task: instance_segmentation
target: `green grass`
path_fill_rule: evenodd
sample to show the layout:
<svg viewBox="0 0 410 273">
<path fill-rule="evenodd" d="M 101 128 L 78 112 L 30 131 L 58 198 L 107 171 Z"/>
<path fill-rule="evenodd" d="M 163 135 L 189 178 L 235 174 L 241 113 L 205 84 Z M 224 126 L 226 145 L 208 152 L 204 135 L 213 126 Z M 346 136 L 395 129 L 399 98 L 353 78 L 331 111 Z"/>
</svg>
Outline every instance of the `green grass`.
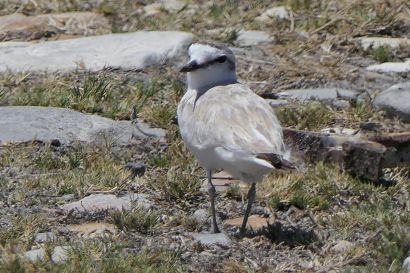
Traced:
<svg viewBox="0 0 410 273">
<path fill-rule="evenodd" d="M 386 46 L 381 46 L 373 50 L 373 54 L 375 59 L 380 63 L 388 62 L 392 60 L 391 51 L 390 47 Z"/>
<path fill-rule="evenodd" d="M 268 179 L 263 186 L 264 192 L 271 195 L 270 199 L 268 203 L 272 205 L 274 209 L 281 209 L 290 205 L 293 205 L 301 209 L 305 209 L 308 208 L 316 210 L 328 210 L 335 201 L 335 196 L 339 189 L 352 182 L 355 180 L 347 175 L 340 174 L 339 168 L 324 165 L 320 163 L 315 166 L 307 169 L 306 173 L 287 174 L 283 174 L 278 178 L 273 177 Z"/>
<path fill-rule="evenodd" d="M 115 211 L 111 213 L 111 221 L 121 230 L 128 232 L 132 231 L 136 231 L 143 234 L 149 234 L 154 232 L 159 223 L 160 217 L 159 213 L 153 210 L 148 210 L 142 207 L 136 207 L 129 211 Z"/>
<path fill-rule="evenodd" d="M 374 109 L 369 102 L 361 102 L 351 105 L 347 110 L 337 110 L 332 108 L 331 106 L 324 103 L 316 102 L 310 102 L 305 104 L 301 103 L 296 103 L 275 109 L 275 111 L 282 126 L 289 127 L 293 127 L 300 130 L 306 130 L 317 131 L 321 129 L 331 127 L 335 125 L 347 127 L 357 127 L 361 122 L 365 122 L 371 120 L 381 120 L 381 114 Z"/>
<path fill-rule="evenodd" d="M 132 109 L 134 109 L 137 115 L 144 111 L 148 113 L 158 113 L 159 109 L 150 112 L 144 108 L 157 107 L 153 100 L 157 100 L 164 97 L 165 93 L 173 88 L 177 79 L 170 79 L 160 80 L 158 76 L 151 77 L 146 80 L 138 80 L 132 79 L 133 75 L 117 75 L 104 71 L 94 73 L 91 72 L 56 75 L 37 75 L 32 78 L 28 77 L 16 86 L 12 85 L 8 82 L 12 81 L 8 75 L 0 75 L 0 90 L 4 91 L 3 104 L 12 105 L 50 106 L 68 108 L 83 112 L 93 113 L 97 113 L 103 116 L 119 119 L 129 119 Z M 34 85 L 32 81 L 37 81 L 37 77 L 42 79 Z M 16 74 L 13 79 L 21 77 L 23 75 Z M 155 117 L 150 120 L 156 120 Z"/>
<path fill-rule="evenodd" d="M 178 253 L 170 250 L 164 249 L 143 250 L 136 253 L 121 253 L 122 248 L 116 242 L 90 242 L 78 246 L 74 245 L 67 253 L 68 257 L 66 261 L 62 263 L 55 263 L 49 259 L 35 262 L 24 261 L 15 254 L 3 253 L 0 259 L 0 272 L 8 273 L 45 272 L 61 272 L 72 273 L 76 272 L 99 273 L 147 273 L 186 272 L 180 262 Z"/>
</svg>

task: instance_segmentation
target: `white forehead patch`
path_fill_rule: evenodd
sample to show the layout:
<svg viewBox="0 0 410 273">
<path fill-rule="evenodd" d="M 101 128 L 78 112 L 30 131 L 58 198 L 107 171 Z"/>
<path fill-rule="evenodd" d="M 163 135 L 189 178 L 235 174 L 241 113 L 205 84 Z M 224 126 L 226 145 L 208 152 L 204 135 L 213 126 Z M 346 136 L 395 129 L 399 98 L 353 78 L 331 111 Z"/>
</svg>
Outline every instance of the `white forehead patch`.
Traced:
<svg viewBox="0 0 410 273">
<path fill-rule="evenodd" d="M 210 46 L 211 45 L 202 44 L 194 43 L 196 44 L 192 44 L 189 48 L 189 55 L 191 60 L 195 60 L 199 63 L 203 63 L 214 59 L 223 55 L 223 51 L 214 47 Z"/>
</svg>

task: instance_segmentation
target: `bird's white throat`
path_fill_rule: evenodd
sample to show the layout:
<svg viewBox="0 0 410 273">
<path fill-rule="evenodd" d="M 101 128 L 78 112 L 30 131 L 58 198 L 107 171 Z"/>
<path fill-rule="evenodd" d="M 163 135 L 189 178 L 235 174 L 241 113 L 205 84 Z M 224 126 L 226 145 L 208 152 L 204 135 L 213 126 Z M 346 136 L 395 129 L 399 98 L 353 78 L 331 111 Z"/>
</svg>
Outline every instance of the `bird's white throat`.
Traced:
<svg viewBox="0 0 410 273">
<path fill-rule="evenodd" d="M 211 65 L 208 67 L 200 69 L 187 73 L 187 77 L 188 89 L 192 90 L 196 90 L 201 93 L 206 91 L 215 86 L 225 85 L 237 83 L 237 79 L 235 70 L 228 69 L 225 65 L 218 64 L 216 65 Z"/>
</svg>

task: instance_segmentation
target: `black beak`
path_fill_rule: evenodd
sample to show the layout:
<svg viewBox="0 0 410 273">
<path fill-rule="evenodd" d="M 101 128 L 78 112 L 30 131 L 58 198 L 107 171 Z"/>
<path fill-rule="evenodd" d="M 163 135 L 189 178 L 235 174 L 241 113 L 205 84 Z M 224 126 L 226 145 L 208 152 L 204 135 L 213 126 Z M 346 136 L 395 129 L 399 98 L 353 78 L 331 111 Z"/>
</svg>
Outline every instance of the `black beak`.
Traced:
<svg viewBox="0 0 410 273">
<path fill-rule="evenodd" d="M 195 60 L 193 60 L 181 67 L 180 72 L 188 72 L 193 71 L 201 67 Z"/>
</svg>

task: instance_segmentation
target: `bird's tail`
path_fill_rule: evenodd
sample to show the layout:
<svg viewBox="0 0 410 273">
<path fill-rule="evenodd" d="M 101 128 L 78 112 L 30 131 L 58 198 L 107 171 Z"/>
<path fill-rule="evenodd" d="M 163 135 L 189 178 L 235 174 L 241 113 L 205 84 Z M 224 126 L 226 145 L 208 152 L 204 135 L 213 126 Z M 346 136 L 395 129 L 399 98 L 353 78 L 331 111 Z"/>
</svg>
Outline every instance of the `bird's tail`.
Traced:
<svg viewBox="0 0 410 273">
<path fill-rule="evenodd" d="M 290 170 L 296 170 L 297 168 L 294 163 L 291 162 L 283 158 L 283 156 L 277 154 L 271 153 L 260 153 L 256 155 L 256 158 L 262 159 L 267 161 L 272 164 L 275 168 L 279 169 Z"/>
</svg>

